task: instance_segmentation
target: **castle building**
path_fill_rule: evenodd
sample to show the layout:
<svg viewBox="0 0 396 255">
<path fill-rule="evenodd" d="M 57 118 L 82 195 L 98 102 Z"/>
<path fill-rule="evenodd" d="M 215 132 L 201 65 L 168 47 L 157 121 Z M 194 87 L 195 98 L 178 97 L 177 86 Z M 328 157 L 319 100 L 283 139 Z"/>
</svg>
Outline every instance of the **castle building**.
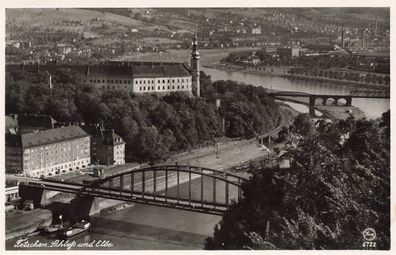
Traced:
<svg viewBox="0 0 396 255">
<path fill-rule="evenodd" d="M 78 126 L 69 126 L 30 133 L 20 134 L 6 134 L 6 172 L 12 174 L 23 174 L 29 176 L 37 177 L 56 174 L 63 172 L 70 171 L 86 167 L 90 164 L 90 136 Z"/>
<path fill-rule="evenodd" d="M 108 61 L 103 63 L 92 65 L 88 65 L 83 83 L 90 84 L 102 90 L 119 91 L 125 91 L 137 94 L 148 93 L 156 93 L 185 92 L 200 97 L 200 87 L 199 76 L 200 78 L 199 62 L 200 56 L 197 50 L 198 44 L 196 34 L 193 40 L 193 48 L 191 54 L 191 67 L 185 63 L 153 62 L 138 62 L 116 61 Z"/>
<path fill-rule="evenodd" d="M 176 63 L 163 63 L 159 62 L 155 63 L 147 62 L 129 62 L 110 61 L 99 64 L 87 66 L 86 76 L 83 81 L 86 84 L 90 84 L 101 90 L 108 91 L 122 91 L 131 92 L 136 94 L 147 93 L 167 93 L 179 91 L 190 93 L 192 92 L 192 76 L 188 66 L 184 64 Z"/>
<path fill-rule="evenodd" d="M 95 64 L 84 65 L 58 64 L 54 62 L 43 65 L 7 65 L 6 70 L 24 69 L 39 72 L 55 73 L 58 69 L 73 70 L 81 73 L 81 83 L 93 85 L 98 89 L 105 91 L 120 91 L 137 94 L 152 93 L 156 93 L 165 94 L 173 92 L 184 92 L 199 97 L 200 95 L 200 84 L 199 80 L 200 74 L 199 62 L 200 56 L 197 50 L 198 44 L 196 35 L 194 36 L 191 55 L 191 63 L 190 67 L 187 63 L 159 62 L 142 62 L 120 61 L 107 61 Z M 53 86 L 62 86 L 61 84 L 57 85 Z"/>
</svg>

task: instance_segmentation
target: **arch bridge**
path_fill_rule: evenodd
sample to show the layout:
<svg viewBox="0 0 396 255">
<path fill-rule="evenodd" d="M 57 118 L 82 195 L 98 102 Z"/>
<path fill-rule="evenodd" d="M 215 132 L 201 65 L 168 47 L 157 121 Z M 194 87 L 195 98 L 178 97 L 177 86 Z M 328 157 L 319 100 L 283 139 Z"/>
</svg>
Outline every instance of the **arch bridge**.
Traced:
<svg viewBox="0 0 396 255">
<path fill-rule="evenodd" d="M 306 104 L 312 107 L 316 105 L 325 105 L 348 106 L 352 106 L 352 98 L 390 98 L 390 91 L 386 90 L 363 90 L 361 91 L 350 91 L 349 95 L 316 94 L 311 94 L 302 92 L 294 91 L 280 91 L 268 94 L 280 100 L 288 100 L 301 103 Z"/>
<path fill-rule="evenodd" d="M 335 95 L 325 94 L 321 95 L 317 94 L 310 94 L 302 92 L 298 92 L 280 91 L 282 92 L 271 93 L 270 95 L 276 98 L 276 99 L 289 101 L 306 104 L 311 107 L 321 105 L 328 105 L 347 106 L 351 106 L 352 102 L 352 97 L 354 96 L 348 95 Z"/>
<path fill-rule="evenodd" d="M 54 181 L 46 180 L 42 181 L 30 182 L 25 185 L 32 185 L 47 190 L 58 191 L 77 194 L 79 196 L 97 197 L 124 201 L 154 205 L 175 208 L 198 212 L 218 215 L 222 215 L 229 207 L 233 200 L 238 200 L 242 195 L 241 184 L 248 179 L 243 177 L 230 173 L 213 169 L 193 166 L 181 165 L 159 165 L 130 170 L 93 181 L 88 184 L 79 184 L 68 182 Z"/>
</svg>

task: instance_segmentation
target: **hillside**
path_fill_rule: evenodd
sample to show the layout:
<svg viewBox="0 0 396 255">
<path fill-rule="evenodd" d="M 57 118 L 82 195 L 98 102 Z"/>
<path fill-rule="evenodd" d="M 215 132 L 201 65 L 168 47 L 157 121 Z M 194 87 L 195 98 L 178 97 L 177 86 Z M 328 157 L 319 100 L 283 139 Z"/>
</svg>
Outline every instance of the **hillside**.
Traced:
<svg viewBox="0 0 396 255">
<path fill-rule="evenodd" d="M 74 31 L 78 30 L 80 31 L 89 30 L 92 25 L 95 26 L 95 23 L 108 25 L 112 25 L 113 30 L 115 28 L 122 30 L 127 30 L 133 28 L 139 28 L 144 26 L 145 30 L 153 31 L 155 29 L 163 29 L 167 30 L 167 28 L 163 26 L 152 25 L 132 18 L 108 12 L 104 12 L 97 10 L 75 9 L 76 8 L 64 9 L 38 9 L 7 9 L 6 18 L 8 24 L 10 22 L 16 25 L 24 25 L 28 27 L 50 27 L 53 29 L 62 29 Z M 74 26 L 73 24 L 68 25 L 67 22 L 81 22 L 84 24 Z"/>
<path fill-rule="evenodd" d="M 339 43 L 342 28 L 353 47 L 357 46 L 364 30 L 366 46 L 389 47 L 390 21 L 389 8 L 240 8 L 132 8 L 58 9 L 6 9 L 6 63 L 32 62 L 37 61 L 90 62 L 116 58 L 122 56 L 130 56 L 136 53 L 166 52 L 172 49 L 190 49 L 193 32 L 197 35 L 200 48 L 213 49 L 247 47 L 271 47 L 288 44 L 290 40 L 298 44 L 334 44 Z M 66 44 L 67 49 L 60 48 L 59 44 Z M 19 47 L 20 42 L 27 42 L 25 46 Z"/>
</svg>

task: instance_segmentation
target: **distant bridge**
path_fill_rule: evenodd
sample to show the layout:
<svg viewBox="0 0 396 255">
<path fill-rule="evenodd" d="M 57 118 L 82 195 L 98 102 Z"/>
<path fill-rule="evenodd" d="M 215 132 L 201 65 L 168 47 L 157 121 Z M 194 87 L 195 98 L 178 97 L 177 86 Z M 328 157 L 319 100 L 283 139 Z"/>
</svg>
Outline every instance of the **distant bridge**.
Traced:
<svg viewBox="0 0 396 255">
<path fill-rule="evenodd" d="M 352 106 L 352 98 L 390 98 L 390 92 L 383 90 L 367 90 L 363 91 L 350 91 L 350 95 L 342 95 L 320 94 L 311 94 L 302 92 L 288 91 L 281 91 L 268 94 L 277 99 L 282 100 L 305 104 L 310 107 L 310 113 L 315 116 L 314 110 L 314 106 L 324 105 L 347 106 Z"/>
<path fill-rule="evenodd" d="M 46 190 L 77 194 L 79 196 L 104 198 L 139 203 L 182 209 L 192 211 L 218 215 L 222 215 L 229 207 L 232 200 L 238 200 L 241 196 L 241 184 L 248 179 L 243 177 L 222 171 L 206 168 L 192 166 L 178 165 L 164 165 L 162 166 L 154 166 L 131 170 L 93 181 L 88 184 L 81 184 L 49 180 L 31 181 L 24 185 L 24 189 L 31 187 Z M 193 183 L 193 180 L 200 178 L 200 180 Z M 25 196 L 29 196 L 28 192 L 25 192 Z M 170 186 L 175 186 L 171 191 Z"/>
<path fill-rule="evenodd" d="M 386 90 L 353 90 L 355 91 L 350 91 L 349 95 L 339 95 L 321 94 L 323 95 L 305 93 L 296 91 L 280 91 L 269 93 L 269 95 L 279 100 L 289 101 L 309 106 L 309 111 L 310 115 L 314 117 L 318 117 L 315 112 L 315 106 L 324 105 L 347 106 L 352 106 L 352 98 L 390 98 L 390 92 Z M 322 117 L 326 117 L 325 113 Z"/>
</svg>

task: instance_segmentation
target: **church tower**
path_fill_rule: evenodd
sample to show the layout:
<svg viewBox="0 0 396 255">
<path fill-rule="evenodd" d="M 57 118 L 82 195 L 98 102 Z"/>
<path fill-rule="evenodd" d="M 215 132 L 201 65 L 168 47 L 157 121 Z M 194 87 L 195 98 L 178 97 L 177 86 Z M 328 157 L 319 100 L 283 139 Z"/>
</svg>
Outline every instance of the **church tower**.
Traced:
<svg viewBox="0 0 396 255">
<path fill-rule="evenodd" d="M 192 79 L 192 87 L 193 95 L 199 97 L 200 97 L 200 75 L 199 62 L 200 56 L 198 51 L 197 50 L 198 43 L 197 42 L 197 37 L 198 36 L 194 35 L 193 43 L 193 47 L 191 55 L 191 59 Z"/>
</svg>

